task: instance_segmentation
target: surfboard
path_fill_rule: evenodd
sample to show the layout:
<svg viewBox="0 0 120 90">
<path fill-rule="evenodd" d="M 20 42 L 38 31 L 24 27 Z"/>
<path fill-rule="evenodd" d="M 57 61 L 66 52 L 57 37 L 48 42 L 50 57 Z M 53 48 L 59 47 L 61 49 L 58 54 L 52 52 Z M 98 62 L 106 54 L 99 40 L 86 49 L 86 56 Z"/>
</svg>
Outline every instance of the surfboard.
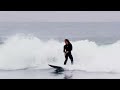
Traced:
<svg viewBox="0 0 120 90">
<path fill-rule="evenodd" d="M 60 66 L 52 65 L 48 64 L 49 66 L 55 69 L 57 69 L 55 70 L 59 72 L 64 71 L 64 68 Z"/>
</svg>

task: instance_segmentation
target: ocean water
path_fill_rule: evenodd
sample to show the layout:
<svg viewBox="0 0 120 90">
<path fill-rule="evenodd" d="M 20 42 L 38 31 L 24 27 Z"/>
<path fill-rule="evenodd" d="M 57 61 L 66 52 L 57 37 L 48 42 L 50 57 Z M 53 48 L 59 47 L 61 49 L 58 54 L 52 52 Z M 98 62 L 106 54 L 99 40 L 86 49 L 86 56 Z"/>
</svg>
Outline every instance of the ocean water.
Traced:
<svg viewBox="0 0 120 90">
<path fill-rule="evenodd" d="M 12 23 L 6 22 L 1 22 L 0 25 L 0 74 L 0 78 L 25 78 L 29 77 L 30 78 L 45 78 L 49 79 L 54 78 L 60 78 L 64 79 L 69 78 L 67 79 L 74 78 L 107 78 L 107 76 L 110 78 L 120 78 L 120 54 L 119 56 L 120 50 L 120 22 L 90 22 L 88 23 L 74 22 L 26 22 L 20 23 L 16 22 Z M 65 67 L 66 71 L 61 73 L 62 74 L 50 73 L 55 70 L 51 68 L 47 64 L 63 65 L 64 59 L 63 49 L 64 43 L 64 39 L 66 38 L 70 39 L 70 40 L 73 45 L 73 49 L 72 53 L 74 58 L 74 65 L 71 66 L 70 61 L 69 59 L 68 63 Z M 82 77 L 85 76 L 87 77 Z"/>
</svg>

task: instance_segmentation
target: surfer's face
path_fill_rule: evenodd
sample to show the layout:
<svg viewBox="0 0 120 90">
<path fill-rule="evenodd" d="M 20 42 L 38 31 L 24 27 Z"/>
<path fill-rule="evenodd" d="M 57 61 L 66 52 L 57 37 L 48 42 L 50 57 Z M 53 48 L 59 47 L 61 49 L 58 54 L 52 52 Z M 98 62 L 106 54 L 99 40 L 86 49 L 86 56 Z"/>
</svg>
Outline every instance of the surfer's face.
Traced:
<svg viewBox="0 0 120 90">
<path fill-rule="evenodd" d="M 65 39 L 65 44 L 69 44 L 68 43 Z"/>
</svg>

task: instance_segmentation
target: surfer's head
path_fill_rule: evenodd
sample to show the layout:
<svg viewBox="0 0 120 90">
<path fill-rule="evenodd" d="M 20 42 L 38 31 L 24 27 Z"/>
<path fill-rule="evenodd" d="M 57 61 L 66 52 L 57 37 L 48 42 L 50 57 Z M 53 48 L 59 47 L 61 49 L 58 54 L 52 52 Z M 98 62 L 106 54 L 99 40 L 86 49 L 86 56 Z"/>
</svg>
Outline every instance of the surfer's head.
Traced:
<svg viewBox="0 0 120 90">
<path fill-rule="evenodd" d="M 70 44 L 70 41 L 67 39 L 63 40 L 65 41 L 65 44 Z"/>
</svg>

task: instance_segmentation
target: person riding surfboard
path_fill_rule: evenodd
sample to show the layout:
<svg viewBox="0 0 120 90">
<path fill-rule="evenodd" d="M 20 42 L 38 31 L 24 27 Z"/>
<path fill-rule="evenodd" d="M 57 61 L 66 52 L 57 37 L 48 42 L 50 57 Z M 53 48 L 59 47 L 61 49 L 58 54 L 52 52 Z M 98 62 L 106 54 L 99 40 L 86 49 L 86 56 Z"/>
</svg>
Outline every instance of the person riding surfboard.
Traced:
<svg viewBox="0 0 120 90">
<path fill-rule="evenodd" d="M 73 57 L 71 53 L 71 52 L 73 48 L 73 47 L 69 40 L 67 39 L 64 40 L 65 43 L 63 51 L 65 55 L 65 59 L 64 64 L 65 66 L 68 60 L 68 56 L 70 58 L 71 62 L 72 65 L 73 63 Z"/>
</svg>

